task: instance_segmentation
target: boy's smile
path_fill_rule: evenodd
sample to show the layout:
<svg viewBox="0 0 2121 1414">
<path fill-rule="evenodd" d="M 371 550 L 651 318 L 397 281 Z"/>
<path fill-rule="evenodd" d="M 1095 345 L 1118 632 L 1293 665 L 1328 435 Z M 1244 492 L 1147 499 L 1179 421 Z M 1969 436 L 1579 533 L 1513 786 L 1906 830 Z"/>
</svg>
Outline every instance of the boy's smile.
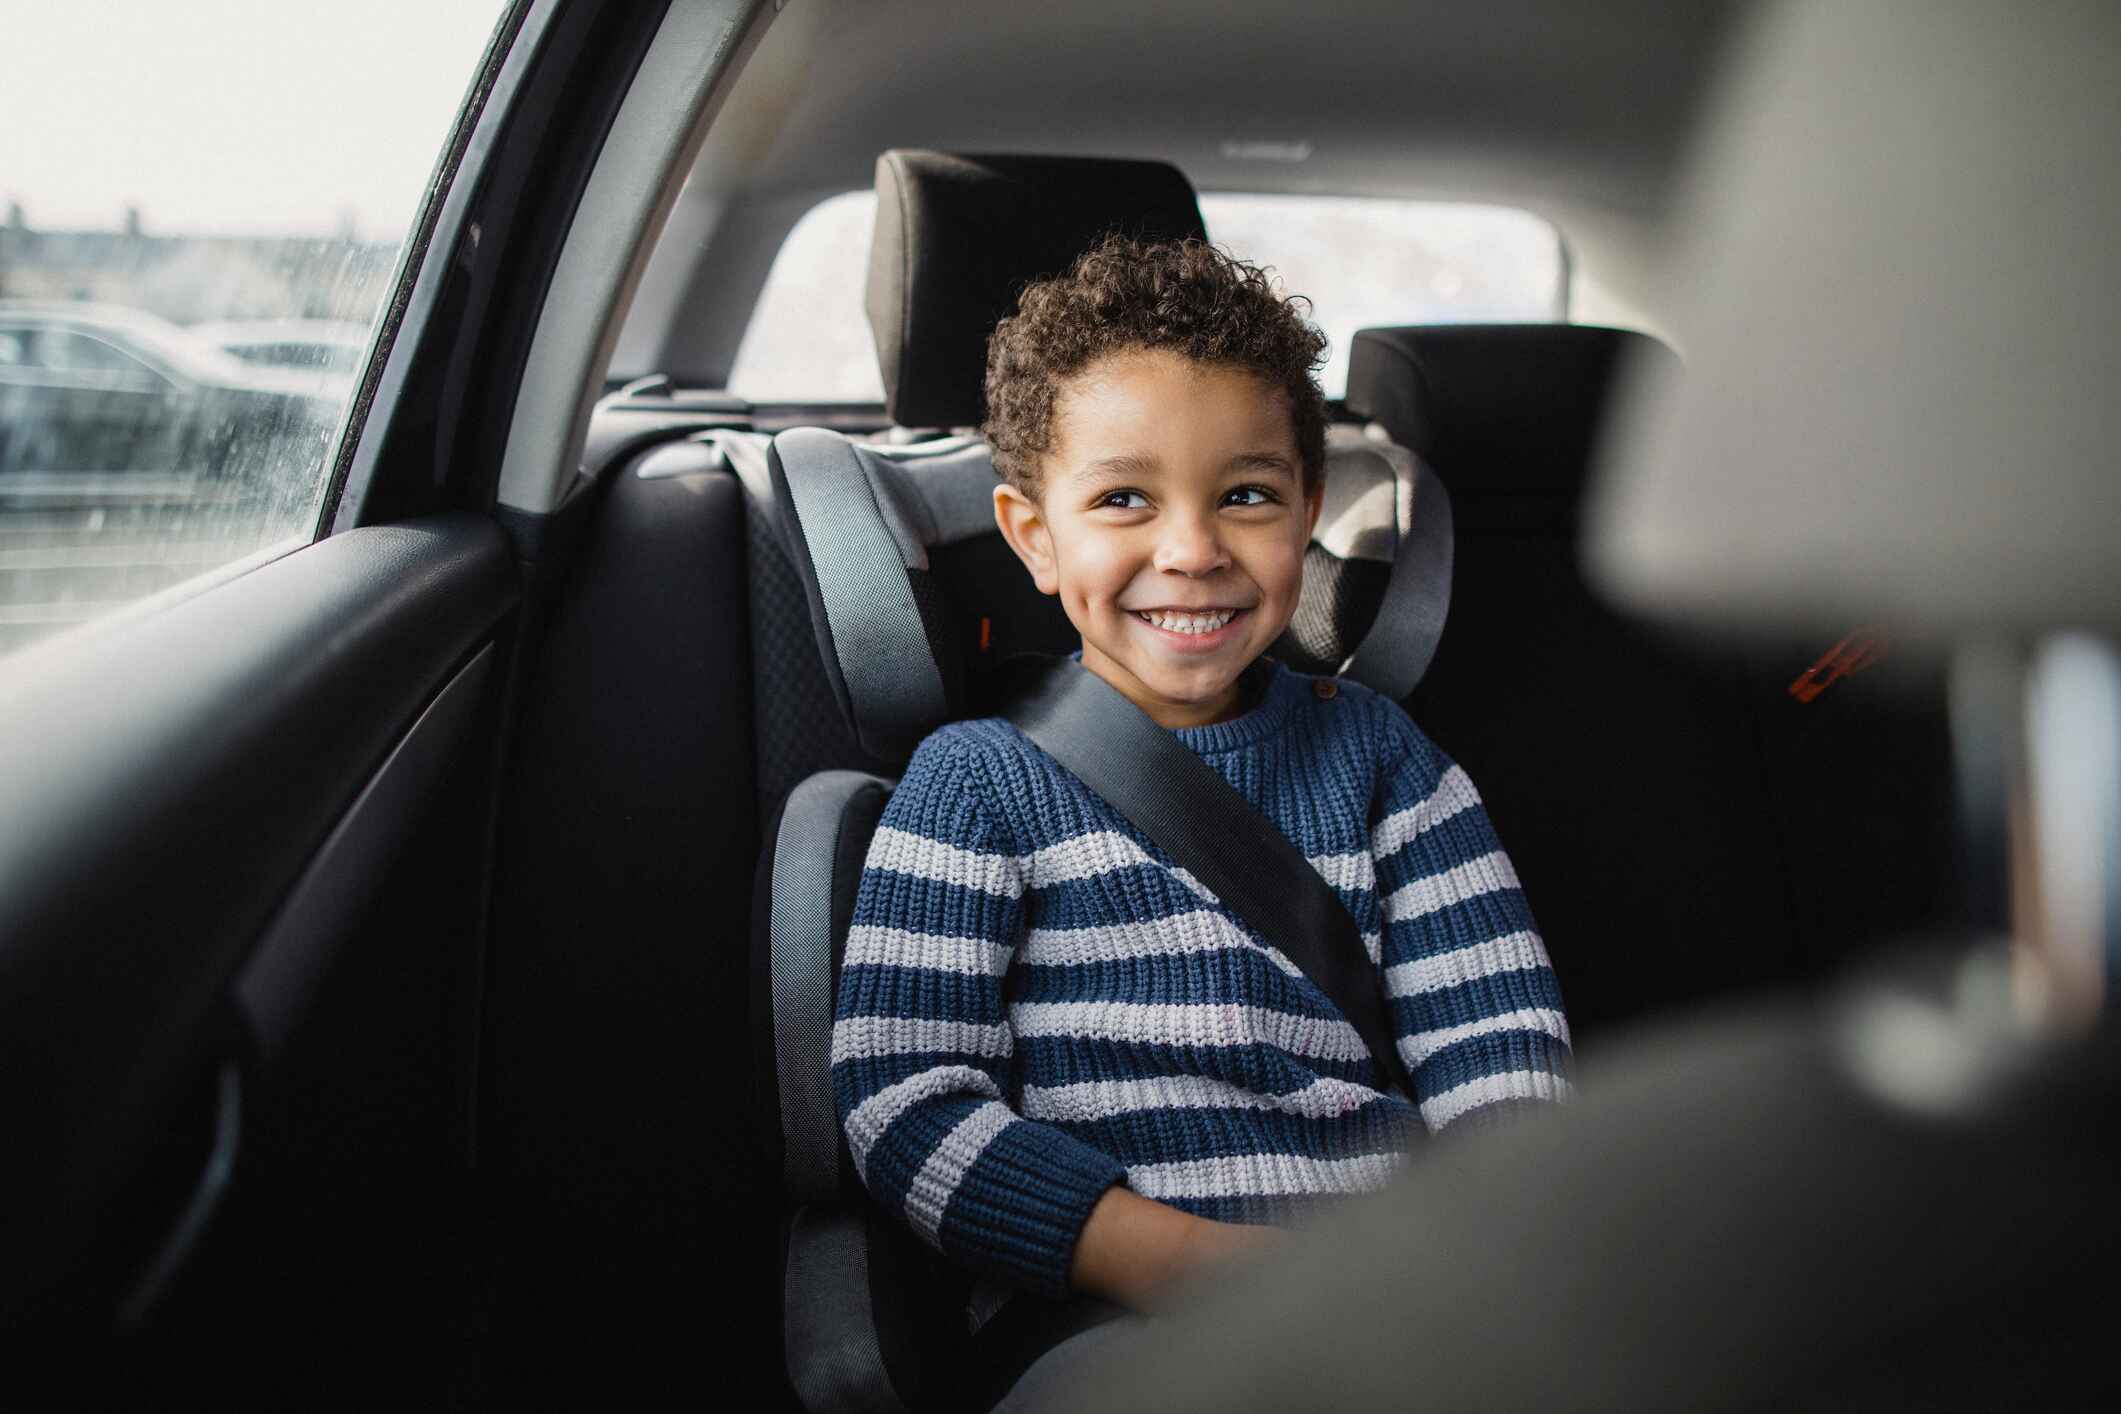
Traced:
<svg viewBox="0 0 2121 1414">
<path fill-rule="evenodd" d="M 1296 607 L 1305 550 L 1320 502 L 1307 494 L 1287 396 L 1253 372 L 1191 359 L 1169 350 L 1134 350 L 1101 358 L 1063 384 L 1053 413 L 1051 447 L 1042 457 L 1039 499 L 1006 485 L 995 490 L 997 523 L 1044 593 L 1056 594 L 1083 642 L 1083 662 L 1165 727 L 1197 726 L 1225 719 L 1238 711 L 1238 677 L 1281 635 Z"/>
</svg>

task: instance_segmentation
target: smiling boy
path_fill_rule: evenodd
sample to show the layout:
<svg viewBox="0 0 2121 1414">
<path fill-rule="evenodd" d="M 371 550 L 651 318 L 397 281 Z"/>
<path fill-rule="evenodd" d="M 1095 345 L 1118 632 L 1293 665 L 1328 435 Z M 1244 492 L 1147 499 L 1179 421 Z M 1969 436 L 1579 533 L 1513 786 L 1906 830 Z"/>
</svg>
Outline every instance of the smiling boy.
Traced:
<svg viewBox="0 0 2121 1414">
<path fill-rule="evenodd" d="M 1306 547 L 1320 507 L 1323 478 L 1307 474 L 1285 395 L 1274 395 L 1250 370 L 1201 362 L 1169 348 L 1143 348 L 1107 354 L 1069 381 L 1054 420 L 1054 443 L 1033 475 L 1022 475 L 995 490 L 997 524 L 1044 594 L 1055 595 L 1082 637 L 1082 662 L 1162 725 L 1179 729 L 1208 725 L 1234 714 L 1241 673 L 1264 654 L 1295 611 Z"/>
<path fill-rule="evenodd" d="M 1278 1236 L 1274 1229 L 1318 1202 L 1383 1185 L 1417 1133 L 1567 1094 L 1568 1035 L 1554 978 L 1517 881 L 1470 783 L 1393 703 L 1354 684 L 1302 677 L 1264 657 L 1294 613 L 1325 477 L 1325 409 L 1313 375 L 1325 341 L 1257 270 L 1199 242 L 1145 246 L 1111 237 L 1061 277 L 1032 285 L 989 343 L 987 435 L 1004 482 L 994 492 L 996 523 L 1043 593 L 1055 595 L 1082 640 L 1082 663 L 1219 771 L 1335 886 L 1369 946 L 1414 1096 L 1379 1075 L 1356 1030 L 1282 952 L 1222 907 L 1110 806 L 1000 718 L 949 724 L 922 743 L 884 814 L 868 855 L 846 949 L 832 1046 L 838 1107 L 858 1172 L 880 1203 L 996 1289 L 1093 1296 L 1135 1311 L 1155 1310 L 1175 1282 Z"/>
</svg>

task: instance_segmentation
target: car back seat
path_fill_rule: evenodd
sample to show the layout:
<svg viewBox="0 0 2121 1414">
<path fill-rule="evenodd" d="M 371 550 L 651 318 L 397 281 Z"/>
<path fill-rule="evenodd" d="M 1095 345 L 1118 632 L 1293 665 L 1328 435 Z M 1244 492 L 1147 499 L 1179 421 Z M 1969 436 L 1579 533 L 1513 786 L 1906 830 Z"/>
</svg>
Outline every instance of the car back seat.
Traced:
<svg viewBox="0 0 2121 1414">
<path fill-rule="evenodd" d="M 995 530 L 990 499 L 997 479 L 985 444 L 970 436 L 862 444 L 816 428 L 775 436 L 715 435 L 770 530 L 773 563 L 799 583 L 812 653 L 801 671 L 820 674 L 840 722 L 830 738 L 781 744 L 781 761 L 843 754 L 795 783 L 767 831 L 754 905 L 754 1015 L 767 1128 L 779 1138 L 786 1200 L 785 1344 L 790 1382 L 805 1408 L 890 1408 L 956 1401 L 967 1360 L 969 1281 L 870 1203 L 851 1173 L 834 1106 L 828 1055 L 838 961 L 867 844 L 897 772 L 928 730 L 991 703 L 992 669 L 1014 651 L 1068 651 L 1077 640 L 1058 604 L 1037 592 Z M 959 427 L 980 419 L 982 361 L 970 358 L 1025 280 L 1064 266 L 1104 230 L 1143 224 L 1135 202 L 1151 196 L 1167 213 L 1155 235 L 1199 234 L 1192 192 L 1173 168 L 889 153 L 879 165 L 879 228 L 916 233 L 872 269 L 869 303 L 892 407 L 927 424 Z M 1379 613 L 1426 590 L 1398 550 L 1449 511 L 1439 484 L 1402 450 L 1342 427 L 1329 436 L 1327 489 L 1297 621 L 1275 652 L 1304 671 L 1354 670 L 1401 693 L 1427 654 L 1398 641 L 1391 626 L 1434 622 L 1444 606 Z M 978 233 L 981 280 L 1006 293 L 968 301 L 964 286 L 933 277 L 943 253 L 968 249 L 967 231 Z M 777 723 L 761 706 L 761 734 L 807 731 L 799 721 Z"/>
<path fill-rule="evenodd" d="M 1352 341 L 1347 405 L 1433 466 L 1450 489 L 1458 526 L 1453 606 L 1433 670 L 1407 705 L 1417 721 L 1478 780 L 1546 935 L 1578 1035 L 1723 993 L 1816 977 L 1856 949 L 1946 920 L 1952 911 L 1948 745 L 1941 683 L 1876 672 L 1842 681 L 1808 704 L 1785 690 L 1822 648 L 1684 639 L 1612 612 L 1585 584 L 1577 559 L 1578 512 L 1611 396 L 1628 360 L 1673 357 L 1649 336 L 1603 327 L 1527 325 L 1362 329 Z"/>
</svg>

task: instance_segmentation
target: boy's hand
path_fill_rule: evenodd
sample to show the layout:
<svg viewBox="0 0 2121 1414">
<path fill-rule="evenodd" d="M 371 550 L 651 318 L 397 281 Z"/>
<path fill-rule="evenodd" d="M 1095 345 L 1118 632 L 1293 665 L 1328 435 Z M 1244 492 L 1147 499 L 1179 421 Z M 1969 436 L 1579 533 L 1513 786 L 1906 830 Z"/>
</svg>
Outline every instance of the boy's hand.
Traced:
<svg viewBox="0 0 2121 1414">
<path fill-rule="evenodd" d="M 1270 1227 L 1218 1222 L 1197 1217 L 1114 1185 L 1099 1199 L 1078 1240 L 1071 1269 L 1071 1284 L 1077 1289 L 1142 1313 L 1168 1309 L 1176 1290 L 1198 1275 L 1282 1245 L 1290 1239 L 1286 1232 Z"/>
<path fill-rule="evenodd" d="M 1286 1230 L 1270 1226 L 1218 1222 L 1196 1218 L 1189 1233 L 1196 1260 L 1190 1266 L 1207 1268 L 1242 1260 L 1249 1256 L 1279 1249 L 1291 1239 Z"/>
</svg>

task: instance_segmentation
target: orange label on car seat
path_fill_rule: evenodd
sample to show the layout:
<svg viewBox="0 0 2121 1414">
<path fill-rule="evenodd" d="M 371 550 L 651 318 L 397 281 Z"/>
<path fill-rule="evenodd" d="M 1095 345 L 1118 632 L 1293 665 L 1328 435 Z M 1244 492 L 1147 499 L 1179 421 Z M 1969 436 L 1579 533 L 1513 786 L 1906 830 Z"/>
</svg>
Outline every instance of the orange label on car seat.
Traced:
<svg viewBox="0 0 2121 1414">
<path fill-rule="evenodd" d="M 1809 704 L 1834 682 L 1845 676 L 1869 667 L 1881 659 L 1887 651 L 1887 643 L 1883 633 L 1863 627 L 1851 633 L 1832 647 L 1787 687 L 1789 694 L 1802 704 Z"/>
</svg>

